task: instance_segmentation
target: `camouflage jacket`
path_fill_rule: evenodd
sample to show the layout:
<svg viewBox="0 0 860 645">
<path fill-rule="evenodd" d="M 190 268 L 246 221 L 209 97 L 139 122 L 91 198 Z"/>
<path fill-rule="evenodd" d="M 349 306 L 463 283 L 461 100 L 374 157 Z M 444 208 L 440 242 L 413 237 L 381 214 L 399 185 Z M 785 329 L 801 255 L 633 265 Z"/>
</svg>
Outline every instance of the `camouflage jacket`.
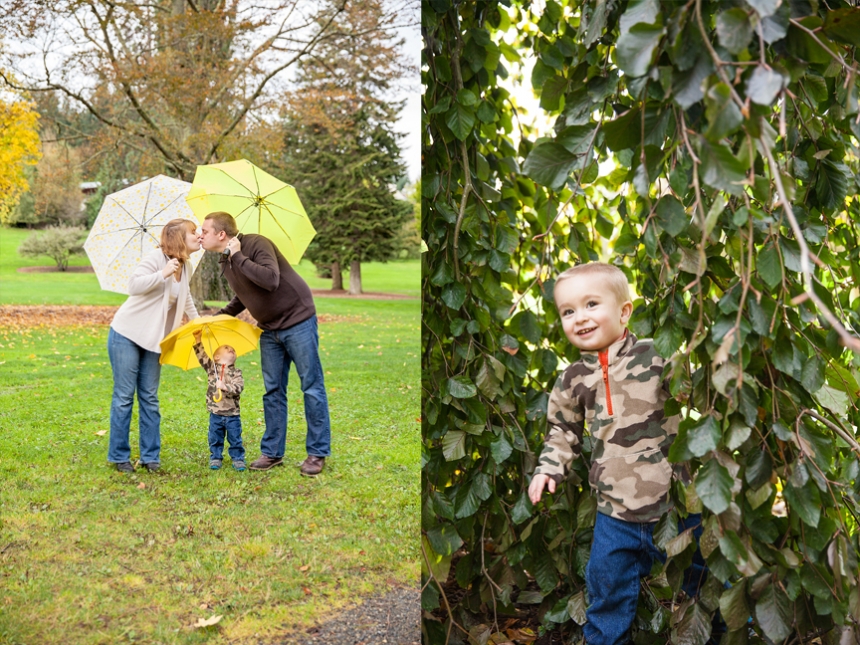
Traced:
<svg viewBox="0 0 860 645">
<path fill-rule="evenodd" d="M 650 339 L 639 340 L 629 331 L 625 337 L 601 352 L 583 351 L 580 359 L 569 366 L 557 380 L 548 402 L 548 427 L 536 474 L 548 475 L 559 484 L 567 476 L 572 462 L 582 454 L 583 433 L 587 424 L 592 444 L 589 484 L 598 496 L 598 512 L 629 522 L 654 522 L 672 508 L 669 491 L 674 469 L 667 459 L 669 448 L 677 433 L 679 417 L 664 417 L 663 407 L 669 395 L 662 379 L 664 359 L 657 354 Z"/>
<path fill-rule="evenodd" d="M 223 416 L 240 416 L 240 396 L 244 386 L 242 371 L 233 365 L 225 369 L 223 378 L 225 385 L 220 401 L 214 401 L 217 391 L 216 383 L 222 367 L 216 364 L 206 353 L 201 343 L 194 343 L 194 349 L 198 360 L 203 368 L 208 372 L 208 383 L 206 399 L 208 411 Z"/>
</svg>

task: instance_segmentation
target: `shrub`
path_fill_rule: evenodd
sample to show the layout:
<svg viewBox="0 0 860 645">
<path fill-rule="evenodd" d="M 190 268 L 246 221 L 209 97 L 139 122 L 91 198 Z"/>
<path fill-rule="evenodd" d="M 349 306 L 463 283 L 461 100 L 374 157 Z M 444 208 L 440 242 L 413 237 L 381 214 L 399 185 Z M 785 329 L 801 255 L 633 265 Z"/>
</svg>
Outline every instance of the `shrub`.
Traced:
<svg viewBox="0 0 860 645">
<path fill-rule="evenodd" d="M 37 232 L 25 239 L 18 249 L 20 255 L 27 257 L 35 257 L 45 255 L 53 259 L 61 272 L 66 270 L 71 256 L 83 254 L 83 245 L 86 235 L 86 230 L 81 227 L 58 226 L 48 228 L 41 232 Z"/>
</svg>

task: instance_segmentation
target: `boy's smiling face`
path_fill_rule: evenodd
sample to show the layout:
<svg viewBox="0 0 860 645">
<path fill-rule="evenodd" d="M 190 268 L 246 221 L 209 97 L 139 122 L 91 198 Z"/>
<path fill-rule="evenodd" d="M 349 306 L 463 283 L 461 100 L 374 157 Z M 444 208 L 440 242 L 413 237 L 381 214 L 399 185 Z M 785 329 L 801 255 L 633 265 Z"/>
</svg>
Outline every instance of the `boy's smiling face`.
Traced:
<svg viewBox="0 0 860 645">
<path fill-rule="evenodd" d="M 554 295 L 565 334 L 569 341 L 580 350 L 599 351 L 605 349 L 623 336 L 627 322 L 632 312 L 632 303 L 628 300 L 618 303 L 618 298 L 604 277 L 598 274 L 584 273 L 563 279 L 555 288 Z"/>
</svg>

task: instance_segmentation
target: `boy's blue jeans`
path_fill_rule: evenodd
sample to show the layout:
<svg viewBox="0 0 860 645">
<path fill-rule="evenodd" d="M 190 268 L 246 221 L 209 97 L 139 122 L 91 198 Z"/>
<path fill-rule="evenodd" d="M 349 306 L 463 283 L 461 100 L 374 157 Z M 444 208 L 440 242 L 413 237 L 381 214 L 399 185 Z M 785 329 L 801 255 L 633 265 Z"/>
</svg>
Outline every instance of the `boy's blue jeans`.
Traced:
<svg viewBox="0 0 860 645">
<path fill-rule="evenodd" d="M 586 569 L 586 580 L 589 602 L 586 613 L 587 620 L 583 630 L 588 645 L 624 645 L 630 641 L 629 631 L 635 617 L 640 589 L 640 578 L 649 574 L 655 559 L 664 562 L 667 556 L 654 546 L 652 535 L 655 523 L 637 523 L 623 521 L 598 513 L 596 518 L 590 557 Z M 695 597 L 707 574 L 707 569 L 698 547 L 692 564 L 685 574 L 682 588 L 689 597 Z M 679 520 L 678 532 L 697 526 L 693 531 L 697 542 L 702 532 L 701 515 L 691 514 L 687 518 Z"/>
<path fill-rule="evenodd" d="M 229 444 L 228 452 L 232 461 L 245 461 L 245 452 L 242 441 L 242 432 L 241 419 L 239 415 L 231 416 L 224 416 L 210 412 L 210 417 L 208 439 L 211 459 L 222 459 L 225 436 Z"/>
</svg>

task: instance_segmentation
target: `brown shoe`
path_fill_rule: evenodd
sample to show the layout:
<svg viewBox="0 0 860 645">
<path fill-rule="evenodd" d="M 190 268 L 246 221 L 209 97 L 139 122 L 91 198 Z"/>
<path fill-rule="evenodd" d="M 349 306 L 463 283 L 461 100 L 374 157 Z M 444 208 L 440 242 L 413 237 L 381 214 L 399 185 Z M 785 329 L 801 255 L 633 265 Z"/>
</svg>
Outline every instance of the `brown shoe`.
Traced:
<svg viewBox="0 0 860 645">
<path fill-rule="evenodd" d="M 283 466 L 283 458 L 274 458 L 263 455 L 247 467 L 251 470 L 263 471 L 268 470 L 276 466 Z"/>
<path fill-rule="evenodd" d="M 325 463 L 325 458 L 311 455 L 310 454 L 301 465 L 300 471 L 302 475 L 312 477 L 318 475 L 323 470 Z"/>
</svg>

